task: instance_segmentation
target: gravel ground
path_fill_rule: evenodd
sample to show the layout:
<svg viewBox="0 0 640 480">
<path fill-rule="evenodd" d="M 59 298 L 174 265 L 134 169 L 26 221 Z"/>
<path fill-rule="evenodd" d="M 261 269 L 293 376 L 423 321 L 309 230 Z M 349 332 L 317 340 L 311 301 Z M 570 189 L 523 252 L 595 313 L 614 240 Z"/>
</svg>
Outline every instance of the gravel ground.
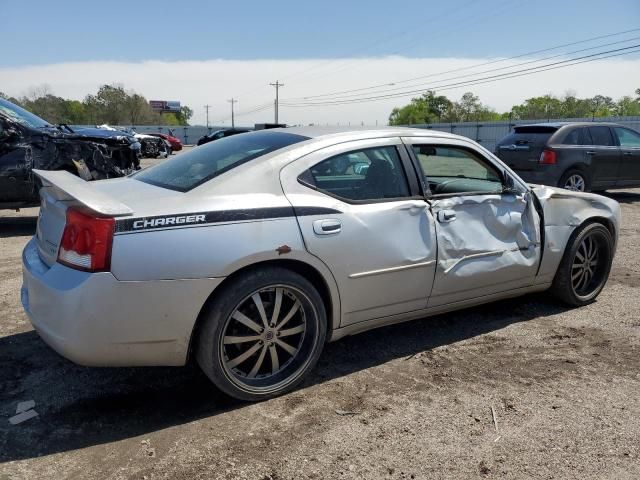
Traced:
<svg viewBox="0 0 640 480">
<path fill-rule="evenodd" d="M 35 230 L 37 209 L 0 213 L 0 406 L 0 480 L 41 478 L 176 479 L 223 478 L 260 479 L 339 478 L 389 479 L 458 478 L 525 478 L 640 479 L 640 304 L 640 190 L 609 193 L 623 205 L 623 227 L 610 281 L 596 303 L 580 309 L 567 309 L 543 293 L 368 332 L 328 345 L 316 370 L 300 389 L 286 396 L 258 404 L 242 404 L 222 396 L 195 367 L 175 368 L 102 369 L 77 367 L 51 351 L 33 331 L 19 303 L 21 249 Z M 6 420 L 15 413 L 17 402 L 34 399 L 39 416 L 15 427 Z"/>
</svg>

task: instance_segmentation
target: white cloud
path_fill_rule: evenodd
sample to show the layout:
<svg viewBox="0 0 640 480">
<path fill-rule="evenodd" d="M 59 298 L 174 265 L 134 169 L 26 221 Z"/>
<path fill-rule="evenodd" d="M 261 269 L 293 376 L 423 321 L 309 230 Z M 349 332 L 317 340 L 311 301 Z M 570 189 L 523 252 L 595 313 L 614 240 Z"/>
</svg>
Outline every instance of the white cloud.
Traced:
<svg viewBox="0 0 640 480">
<path fill-rule="evenodd" d="M 32 86 L 47 84 L 55 94 L 66 98 L 81 99 L 105 83 L 119 83 L 144 95 L 149 99 L 178 100 L 196 111 L 192 123 L 205 124 L 204 104 L 211 104 L 210 117 L 211 124 L 224 118 L 229 125 L 230 105 L 226 99 L 237 97 L 236 112 L 244 112 L 258 105 L 269 104 L 269 110 L 237 117 L 236 123 L 250 125 L 256 122 L 273 121 L 274 88 L 268 84 L 278 79 L 286 84 L 280 91 L 281 101 L 296 97 L 361 88 L 476 65 L 492 59 L 412 59 L 400 57 L 363 59 L 291 60 L 219 60 L 175 62 L 151 61 L 136 63 L 101 61 L 0 68 L 0 90 L 11 95 L 22 95 Z M 579 96 L 606 95 L 616 98 L 631 94 L 637 87 L 640 59 L 609 59 L 497 82 L 439 91 L 455 100 L 466 91 L 473 91 L 485 103 L 501 112 L 529 97 L 551 93 L 559 95 L 570 89 Z M 338 106 L 295 108 L 281 106 L 279 120 L 291 124 L 306 123 L 368 125 L 385 124 L 392 108 L 407 103 L 410 97 Z M 500 63 L 424 79 L 424 88 L 445 83 L 450 78 L 504 66 Z M 469 80 L 467 76 L 457 81 Z M 502 70 L 488 75 L 506 72 Z"/>
</svg>

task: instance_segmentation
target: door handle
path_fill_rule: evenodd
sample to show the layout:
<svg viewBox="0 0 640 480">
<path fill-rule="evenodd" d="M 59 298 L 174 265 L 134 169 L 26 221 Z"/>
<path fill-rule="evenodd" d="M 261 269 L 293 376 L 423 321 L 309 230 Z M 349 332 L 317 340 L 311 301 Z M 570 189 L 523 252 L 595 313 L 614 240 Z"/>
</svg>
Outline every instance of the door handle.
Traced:
<svg viewBox="0 0 640 480">
<path fill-rule="evenodd" d="M 584 152 L 588 155 L 594 155 L 597 153 L 594 151 L 590 151 L 592 150 Z"/>
<path fill-rule="evenodd" d="M 623 155 L 626 156 L 631 156 L 634 154 L 631 152 L 623 152 Z"/>
<path fill-rule="evenodd" d="M 313 229 L 316 234 L 321 235 L 327 235 L 336 234 L 341 231 L 341 222 L 336 219 L 322 219 L 313 221 Z"/>
<path fill-rule="evenodd" d="M 451 210 L 441 210 L 437 212 L 437 218 L 440 223 L 448 223 L 453 221 L 456 219 L 456 215 L 455 211 Z"/>
</svg>

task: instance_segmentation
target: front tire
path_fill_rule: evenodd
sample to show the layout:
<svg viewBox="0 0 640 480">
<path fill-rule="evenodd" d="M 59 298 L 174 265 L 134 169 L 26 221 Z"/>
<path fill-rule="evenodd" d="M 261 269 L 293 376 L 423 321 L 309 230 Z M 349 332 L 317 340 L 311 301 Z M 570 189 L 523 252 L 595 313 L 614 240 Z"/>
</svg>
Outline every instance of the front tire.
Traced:
<svg viewBox="0 0 640 480">
<path fill-rule="evenodd" d="M 581 306 L 592 302 L 604 288 L 610 272 L 613 255 L 613 239 L 608 229 L 599 223 L 592 223 L 582 227 L 574 235 L 568 244 L 552 285 L 552 291 L 555 296 L 567 304 L 574 306 Z"/>
<path fill-rule="evenodd" d="M 223 287 L 204 313 L 205 319 L 197 340 L 197 361 L 204 372 L 218 388 L 230 396 L 244 401 L 257 401 L 278 396 L 293 389 L 316 364 L 325 343 L 327 324 L 324 304 L 318 292 L 306 278 L 290 270 L 279 267 L 268 267 L 242 275 Z"/>
</svg>

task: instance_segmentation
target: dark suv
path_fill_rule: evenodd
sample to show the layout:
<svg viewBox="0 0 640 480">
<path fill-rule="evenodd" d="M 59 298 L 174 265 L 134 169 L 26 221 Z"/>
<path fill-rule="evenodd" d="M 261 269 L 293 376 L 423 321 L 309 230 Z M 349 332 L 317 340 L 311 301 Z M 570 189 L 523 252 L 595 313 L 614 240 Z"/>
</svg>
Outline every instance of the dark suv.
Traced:
<svg viewBox="0 0 640 480">
<path fill-rule="evenodd" d="M 231 128 L 227 129 L 217 130 L 203 136 L 197 141 L 197 146 L 202 145 L 218 139 L 252 131 L 251 129 L 237 128 Z"/>
<path fill-rule="evenodd" d="M 519 174 L 527 182 L 561 187 L 575 191 L 602 191 L 609 188 L 640 187 L 640 133 L 618 124 L 589 122 L 590 123 L 546 123 L 516 126 L 513 132 L 497 143 L 496 155 Z"/>
</svg>

